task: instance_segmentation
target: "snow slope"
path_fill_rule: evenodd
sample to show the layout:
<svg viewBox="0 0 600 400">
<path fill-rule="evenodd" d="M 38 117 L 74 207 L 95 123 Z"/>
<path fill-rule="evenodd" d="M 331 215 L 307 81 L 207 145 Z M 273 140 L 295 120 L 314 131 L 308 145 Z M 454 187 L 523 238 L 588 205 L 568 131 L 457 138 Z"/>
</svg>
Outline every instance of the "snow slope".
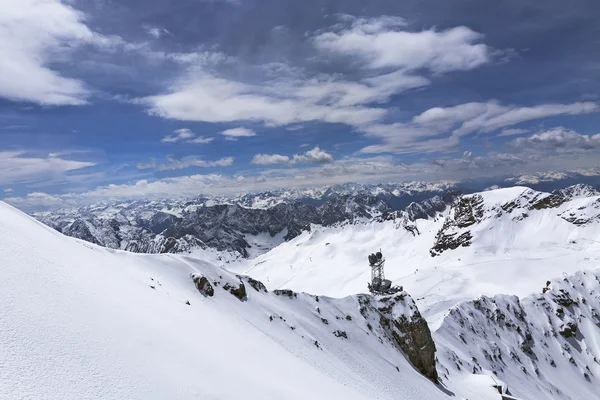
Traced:
<svg viewBox="0 0 600 400">
<path fill-rule="evenodd" d="M 425 378 L 410 365 L 404 354 L 390 344 L 380 329 L 369 330 L 359 310 L 361 298 L 354 296 L 337 300 L 300 294 L 289 297 L 247 288 L 247 298 L 242 302 L 224 288 L 239 283 L 239 279 L 225 270 L 191 257 L 172 255 L 142 255 L 106 249 L 86 242 L 66 237 L 0 201 L 0 399 L 234 399 L 404 399 L 408 400 L 447 399 L 449 395 Z M 200 274 L 218 284 L 212 297 L 200 294 L 191 279 L 190 274 Z M 334 331 L 343 331 L 348 338 L 335 336 Z"/>
<path fill-rule="evenodd" d="M 600 266 L 600 196 L 571 198 L 554 207 L 543 208 L 552 195 L 521 187 L 513 187 L 464 196 L 465 199 L 480 199 L 481 215 L 475 215 L 470 226 L 457 215 L 459 207 L 454 207 L 435 218 L 415 221 L 417 231 L 405 229 L 403 220 L 379 222 L 332 227 L 313 226 L 313 229 L 253 260 L 244 260 L 227 266 L 260 279 L 270 288 L 284 287 L 319 294 L 340 297 L 364 291 L 371 276 L 366 255 L 381 249 L 387 260 L 385 267 L 386 277 L 403 286 L 416 300 L 420 310 L 435 330 L 451 307 L 463 301 L 474 299 L 481 295 L 509 294 L 523 296 L 539 291 L 547 280 L 580 270 L 588 270 Z M 439 238 L 440 231 L 449 236 L 470 232 L 472 239 L 455 249 L 446 249 L 433 258 L 430 251 Z"/>
<path fill-rule="evenodd" d="M 549 283 L 546 293 L 533 295 L 520 299 L 515 296 L 498 295 L 493 297 L 482 297 L 453 308 L 441 327 L 434 335 L 438 349 L 438 369 L 443 380 L 452 388 L 464 389 L 463 382 L 482 375 L 488 376 L 498 382 L 508 383 L 510 392 L 524 399 L 547 400 L 561 399 L 576 400 L 597 400 L 600 390 L 600 270 L 593 272 L 581 272 Z"/>
</svg>

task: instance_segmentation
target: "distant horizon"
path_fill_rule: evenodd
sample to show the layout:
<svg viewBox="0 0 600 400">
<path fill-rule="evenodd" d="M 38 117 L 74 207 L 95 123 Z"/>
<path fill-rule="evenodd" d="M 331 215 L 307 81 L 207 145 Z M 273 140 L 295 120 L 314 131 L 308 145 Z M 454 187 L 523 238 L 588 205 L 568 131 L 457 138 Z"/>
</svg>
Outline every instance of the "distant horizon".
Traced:
<svg viewBox="0 0 600 400">
<path fill-rule="evenodd" d="M 527 174 L 518 176 L 495 178 L 477 178 L 453 181 L 449 180 L 427 181 L 392 181 L 376 183 L 346 182 L 327 185 L 322 185 L 288 188 L 284 187 L 271 189 L 214 194 L 200 192 L 195 194 L 167 196 L 144 196 L 121 198 L 104 198 L 100 199 L 71 197 L 58 197 L 54 206 L 40 206 L 35 200 L 36 194 L 32 195 L 32 204 L 24 203 L 10 204 L 30 214 L 49 212 L 61 209 L 76 209 L 103 204 L 126 203 L 161 201 L 166 202 L 189 201 L 204 199 L 211 201 L 223 202 L 240 200 L 240 198 L 271 194 L 275 198 L 283 192 L 290 192 L 294 195 L 307 195 L 303 199 L 316 199 L 321 197 L 311 197 L 309 192 L 315 190 L 327 191 L 332 188 L 359 185 L 367 188 L 375 188 L 389 186 L 405 186 L 405 190 L 415 193 L 443 193 L 453 190 L 466 190 L 466 194 L 488 190 L 493 187 L 506 188 L 521 186 L 544 192 L 551 192 L 556 190 L 579 185 L 591 186 L 600 190 L 600 175 L 576 175 L 572 173 L 566 177 L 563 172 L 553 172 L 554 176 L 547 176 L 547 174 Z"/>
</svg>

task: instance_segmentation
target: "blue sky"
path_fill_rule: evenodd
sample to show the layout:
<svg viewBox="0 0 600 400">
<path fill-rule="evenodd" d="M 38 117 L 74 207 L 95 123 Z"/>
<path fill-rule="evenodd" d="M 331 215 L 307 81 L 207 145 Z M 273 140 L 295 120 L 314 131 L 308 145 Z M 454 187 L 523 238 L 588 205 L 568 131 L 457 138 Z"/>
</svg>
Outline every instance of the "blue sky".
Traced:
<svg viewBox="0 0 600 400">
<path fill-rule="evenodd" d="M 225 194 L 285 187 L 360 182 L 460 179 L 549 171 L 586 170 L 599 167 L 600 77 L 600 3 L 585 0 L 563 1 L 508 0 L 494 3 L 457 0 L 356 1 L 310 0 L 301 1 L 97 0 L 4 0 L 0 23 L 0 176 L 0 197 L 22 208 L 37 209 L 111 199 Z"/>
</svg>

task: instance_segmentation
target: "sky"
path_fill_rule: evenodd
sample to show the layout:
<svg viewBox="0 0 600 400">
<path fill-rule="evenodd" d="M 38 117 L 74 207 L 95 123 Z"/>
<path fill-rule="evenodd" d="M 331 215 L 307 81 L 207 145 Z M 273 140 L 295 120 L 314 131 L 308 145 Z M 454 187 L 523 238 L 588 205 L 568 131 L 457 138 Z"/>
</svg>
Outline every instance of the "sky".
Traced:
<svg viewBox="0 0 600 400">
<path fill-rule="evenodd" d="M 458 180 L 552 171 L 590 171 L 600 167 L 600 3 L 590 0 L 557 1 L 517 0 L 486 2 L 467 0 L 235 0 L 67 0 L 0 0 L 0 198 L 20 208 L 39 209 L 108 200 L 222 194 L 354 182 Z"/>
</svg>

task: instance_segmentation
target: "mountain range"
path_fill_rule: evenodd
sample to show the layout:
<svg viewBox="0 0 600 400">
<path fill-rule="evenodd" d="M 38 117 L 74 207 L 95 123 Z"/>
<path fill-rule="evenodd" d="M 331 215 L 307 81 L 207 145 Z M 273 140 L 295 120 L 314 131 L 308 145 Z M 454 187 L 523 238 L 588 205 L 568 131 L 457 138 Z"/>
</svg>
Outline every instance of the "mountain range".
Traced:
<svg viewBox="0 0 600 400">
<path fill-rule="evenodd" d="M 272 238 L 271 245 L 242 257 L 230 257 L 204 243 L 179 254 L 140 254 L 107 248 L 78 238 L 70 238 L 0 202 L 0 256 L 3 261 L 3 289 L 0 293 L 0 362 L 0 392 L 12 398 L 101 398 L 231 398 L 242 394 L 244 398 L 389 399 L 413 400 L 432 399 L 596 400 L 600 379 L 600 194 L 593 187 L 580 185 L 547 193 L 520 186 L 463 194 L 449 191 L 395 210 L 375 195 L 340 193 L 318 205 L 284 201 L 270 208 L 247 208 L 237 204 L 188 204 L 198 217 L 222 221 L 234 233 L 255 222 L 274 221 L 273 215 L 293 216 L 297 210 L 308 210 L 305 215 L 337 215 L 345 218 L 282 235 L 293 219 L 280 231 L 269 231 L 266 222 L 245 235 Z M 155 216 L 164 214 L 168 201 L 105 205 L 90 208 L 88 218 L 112 220 L 114 215 L 146 217 L 165 233 L 182 222 Z M 377 249 L 384 253 L 386 277 L 403 289 L 392 296 L 365 294 L 370 275 L 366 256 Z M 44 215 L 59 221 L 66 213 Z"/>
</svg>

